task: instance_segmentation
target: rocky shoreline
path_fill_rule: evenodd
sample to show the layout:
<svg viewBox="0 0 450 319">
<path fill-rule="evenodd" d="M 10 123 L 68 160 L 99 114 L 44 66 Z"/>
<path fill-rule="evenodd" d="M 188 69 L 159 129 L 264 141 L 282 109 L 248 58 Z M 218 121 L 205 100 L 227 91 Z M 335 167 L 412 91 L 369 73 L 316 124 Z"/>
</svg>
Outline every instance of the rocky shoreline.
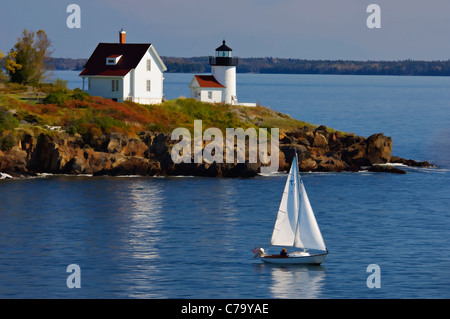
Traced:
<svg viewBox="0 0 450 319">
<path fill-rule="evenodd" d="M 171 148 L 178 142 L 172 140 L 169 134 L 145 131 L 140 133 L 138 137 L 130 137 L 116 133 L 109 134 L 98 137 L 75 135 L 70 135 L 64 132 L 55 132 L 41 133 L 38 137 L 27 134 L 19 137 L 15 146 L 7 151 L 0 151 L 0 171 L 15 178 L 34 176 L 41 173 L 79 175 L 86 174 L 97 176 L 106 175 L 112 176 L 127 175 L 156 176 L 173 176 L 250 177 L 256 176 L 260 171 L 261 163 L 242 163 L 228 164 L 186 163 L 174 164 L 171 158 Z M 404 170 L 381 164 L 398 163 L 409 166 L 432 167 L 430 163 L 403 159 L 391 155 L 393 143 L 391 138 L 381 133 L 372 135 L 368 138 L 340 132 L 332 132 L 323 125 L 314 129 L 305 126 L 292 131 L 280 134 L 279 147 L 279 171 L 287 171 L 295 153 L 299 155 L 299 171 L 304 172 L 329 172 L 358 171 L 364 168 L 376 172 L 405 173 Z"/>
</svg>

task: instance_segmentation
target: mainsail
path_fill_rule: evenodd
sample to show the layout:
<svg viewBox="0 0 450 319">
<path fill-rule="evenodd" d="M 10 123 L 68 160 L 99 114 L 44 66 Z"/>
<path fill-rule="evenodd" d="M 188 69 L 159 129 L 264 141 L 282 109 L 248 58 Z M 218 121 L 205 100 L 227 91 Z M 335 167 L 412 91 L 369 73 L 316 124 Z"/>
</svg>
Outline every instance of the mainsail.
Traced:
<svg viewBox="0 0 450 319">
<path fill-rule="evenodd" d="M 302 182 L 299 178 L 297 155 L 295 156 L 287 179 L 278 212 L 271 240 L 271 244 L 277 246 L 288 246 L 307 249 L 315 249 L 325 251 L 326 247 L 312 209 L 305 189 Z"/>
</svg>

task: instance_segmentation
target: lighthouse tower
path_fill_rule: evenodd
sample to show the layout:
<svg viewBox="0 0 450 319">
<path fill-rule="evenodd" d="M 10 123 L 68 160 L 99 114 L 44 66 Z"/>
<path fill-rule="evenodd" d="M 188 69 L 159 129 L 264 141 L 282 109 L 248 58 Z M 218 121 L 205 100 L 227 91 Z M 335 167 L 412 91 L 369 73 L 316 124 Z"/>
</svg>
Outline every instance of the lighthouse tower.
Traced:
<svg viewBox="0 0 450 319">
<path fill-rule="evenodd" d="M 234 105 L 238 104 L 236 93 L 236 66 L 238 63 L 238 59 L 232 57 L 232 49 L 225 44 L 225 40 L 224 39 L 222 45 L 215 49 L 217 55 L 209 57 L 209 63 L 212 69 L 212 74 L 217 81 L 224 87 L 223 95 L 222 99 L 225 103 Z"/>
</svg>

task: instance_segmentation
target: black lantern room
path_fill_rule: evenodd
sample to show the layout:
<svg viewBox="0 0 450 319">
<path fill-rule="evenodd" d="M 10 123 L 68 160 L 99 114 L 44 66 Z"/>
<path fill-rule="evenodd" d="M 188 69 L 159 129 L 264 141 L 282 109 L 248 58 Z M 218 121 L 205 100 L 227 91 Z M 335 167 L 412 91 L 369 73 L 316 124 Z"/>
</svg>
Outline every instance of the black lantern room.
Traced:
<svg viewBox="0 0 450 319">
<path fill-rule="evenodd" d="M 217 48 L 216 49 L 216 56 L 214 57 L 210 56 L 210 65 L 227 66 L 236 66 L 238 63 L 238 59 L 232 57 L 232 49 L 226 45 L 225 39 L 224 41 L 223 39 L 222 45 Z"/>
</svg>

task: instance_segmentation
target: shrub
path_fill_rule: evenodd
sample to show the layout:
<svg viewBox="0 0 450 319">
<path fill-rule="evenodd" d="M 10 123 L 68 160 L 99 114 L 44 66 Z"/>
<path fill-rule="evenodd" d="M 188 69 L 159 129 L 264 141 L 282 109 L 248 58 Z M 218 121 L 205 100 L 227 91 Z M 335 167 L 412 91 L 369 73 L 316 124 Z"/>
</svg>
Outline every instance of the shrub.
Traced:
<svg viewBox="0 0 450 319">
<path fill-rule="evenodd" d="M 88 93 L 84 92 L 80 89 L 79 88 L 75 88 L 73 91 L 73 94 L 71 96 L 72 99 L 76 100 L 83 101 L 87 100 L 90 95 Z"/>
<path fill-rule="evenodd" d="M 55 104 L 59 106 L 60 107 L 64 106 L 65 103 L 72 100 L 81 101 L 87 101 L 90 96 L 89 94 L 84 92 L 80 89 L 76 89 L 72 91 L 74 93 L 69 93 L 69 91 L 65 90 L 61 90 L 49 93 L 43 100 L 44 105 L 45 104 Z"/>
<path fill-rule="evenodd" d="M 87 131 L 84 125 L 82 125 L 87 123 L 88 122 L 84 119 L 76 119 L 69 123 L 65 128 L 66 132 L 67 132 L 72 135 L 77 134 L 77 133 L 81 135 L 87 133 Z"/>
<path fill-rule="evenodd" d="M 9 79 L 7 75 L 4 73 L 3 72 L 0 67 L 0 83 L 7 83 Z"/>
<path fill-rule="evenodd" d="M 48 94 L 58 92 L 68 92 L 70 91 L 66 88 L 64 88 L 64 84 L 59 84 L 56 87 L 54 83 L 40 83 L 35 86 L 38 91 Z"/>
<path fill-rule="evenodd" d="M 28 86 L 16 83 L 10 83 L 12 82 L 5 84 L 5 88 L 2 89 L 2 92 L 7 93 L 12 93 L 25 92 L 29 90 L 31 88 Z"/>
<path fill-rule="evenodd" d="M 99 116 L 94 119 L 94 123 L 101 129 L 101 131 L 106 133 L 115 128 L 123 128 L 125 127 L 124 123 L 116 119 L 110 117 L 104 116 Z"/>
<path fill-rule="evenodd" d="M 19 119 L 35 125 L 44 123 L 43 121 L 38 115 L 26 113 L 24 112 L 19 112 Z"/>
<path fill-rule="evenodd" d="M 128 127 L 123 122 L 110 117 L 104 116 L 95 116 L 90 117 L 89 120 L 82 118 L 74 120 L 69 123 L 65 126 L 65 131 L 72 135 L 77 134 L 84 135 L 90 133 L 95 136 L 99 136 L 102 133 L 106 133 L 118 130 L 127 129 Z"/>
<path fill-rule="evenodd" d="M 63 80 L 58 78 L 53 81 L 53 86 L 58 90 L 59 90 L 63 91 L 69 89 L 67 88 L 68 80 Z"/>
<path fill-rule="evenodd" d="M 12 115 L 6 111 L 0 109 L 0 132 L 8 130 L 11 130 L 18 126 L 19 124 L 18 120 Z"/>
<path fill-rule="evenodd" d="M 44 98 L 43 101 L 44 104 L 57 104 L 58 106 L 62 106 L 66 101 L 70 100 L 70 96 L 66 93 L 61 91 L 57 91 L 59 92 L 55 92 L 51 93 Z"/>
<path fill-rule="evenodd" d="M 148 125 L 146 129 L 149 131 L 158 132 L 163 132 L 167 129 L 160 123 L 152 123 Z"/>
<path fill-rule="evenodd" d="M 7 151 L 9 150 L 16 145 L 16 140 L 13 135 L 8 135 L 2 138 L 0 136 L 0 149 L 3 151 Z"/>
</svg>

